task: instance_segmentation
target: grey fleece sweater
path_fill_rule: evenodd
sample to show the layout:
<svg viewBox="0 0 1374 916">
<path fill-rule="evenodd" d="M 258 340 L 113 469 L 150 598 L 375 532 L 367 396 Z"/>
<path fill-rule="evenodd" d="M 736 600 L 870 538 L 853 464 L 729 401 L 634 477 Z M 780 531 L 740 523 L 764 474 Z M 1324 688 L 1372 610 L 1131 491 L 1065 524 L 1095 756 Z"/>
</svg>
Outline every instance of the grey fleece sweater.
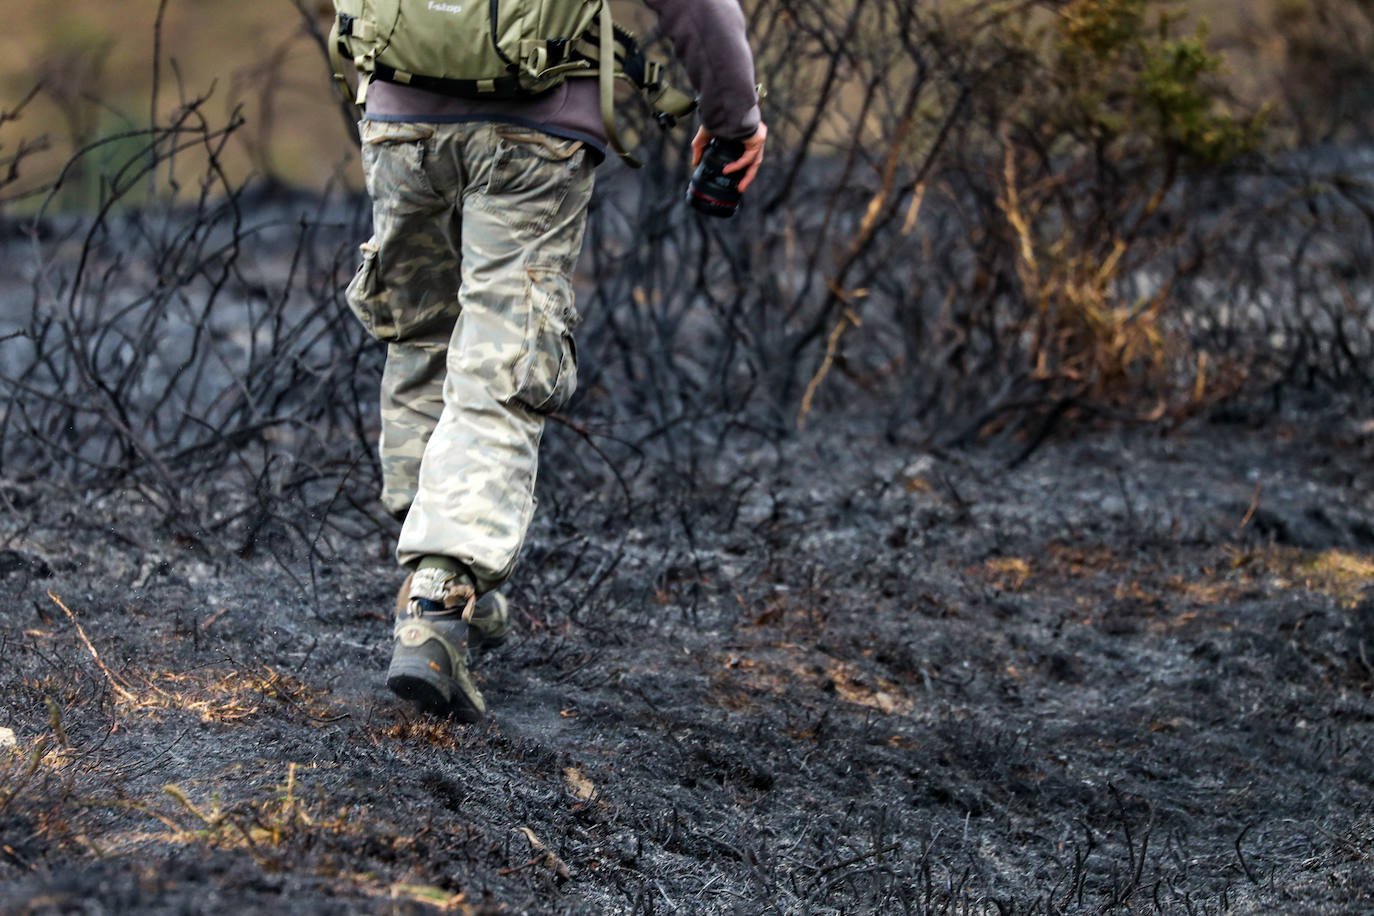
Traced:
<svg viewBox="0 0 1374 916">
<path fill-rule="evenodd" d="M 700 116 L 703 126 L 715 136 L 741 138 L 752 135 L 760 121 L 752 58 L 745 32 L 745 22 L 738 0 L 642 0 L 658 17 L 700 98 Z M 366 117 L 373 120 L 443 122 L 491 120 L 525 125 L 589 143 L 603 154 L 607 143 L 600 112 L 599 89 L 595 78 L 571 78 L 548 94 L 532 100 L 498 102 L 457 99 L 398 84 L 374 81 L 368 92 Z"/>
</svg>

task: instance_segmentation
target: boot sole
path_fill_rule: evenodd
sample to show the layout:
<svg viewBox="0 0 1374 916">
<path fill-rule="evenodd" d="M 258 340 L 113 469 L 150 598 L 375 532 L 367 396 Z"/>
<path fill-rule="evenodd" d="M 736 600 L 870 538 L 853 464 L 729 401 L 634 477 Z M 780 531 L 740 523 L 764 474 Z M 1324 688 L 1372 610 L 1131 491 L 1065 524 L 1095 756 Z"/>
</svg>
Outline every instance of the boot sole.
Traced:
<svg viewBox="0 0 1374 916">
<path fill-rule="evenodd" d="M 387 686 L 398 697 L 417 706 L 424 713 L 442 716 L 447 715 L 468 723 L 474 723 L 483 719 L 483 714 L 463 692 L 455 679 L 440 676 L 418 660 L 413 663 L 402 661 L 392 665 L 388 673 Z M 448 689 L 443 688 L 446 680 Z"/>
</svg>

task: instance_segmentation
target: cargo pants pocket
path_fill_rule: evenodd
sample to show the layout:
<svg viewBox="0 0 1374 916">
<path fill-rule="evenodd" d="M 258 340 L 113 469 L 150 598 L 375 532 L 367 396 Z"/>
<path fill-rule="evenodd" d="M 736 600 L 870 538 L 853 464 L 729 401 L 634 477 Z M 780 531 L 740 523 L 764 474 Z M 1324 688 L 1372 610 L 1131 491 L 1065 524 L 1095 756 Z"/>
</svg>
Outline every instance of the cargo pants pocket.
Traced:
<svg viewBox="0 0 1374 916">
<path fill-rule="evenodd" d="M 368 242 L 360 246 L 362 262 L 345 291 L 345 299 L 350 309 L 371 336 L 382 341 L 398 339 L 398 331 L 391 308 L 381 287 L 378 275 L 378 264 L 379 248 L 374 242 Z"/>
<path fill-rule="evenodd" d="M 537 413 L 549 413 L 566 406 L 577 387 L 577 356 L 573 333 L 576 320 L 570 279 L 560 269 L 531 267 L 527 269 L 526 296 L 528 323 L 525 343 L 514 365 L 515 400 Z"/>
<path fill-rule="evenodd" d="M 458 257 L 451 247 L 452 201 L 436 191 L 431 172 L 443 177 L 442 156 L 437 154 L 436 127 L 430 124 L 365 120 L 360 125 L 364 178 L 373 204 L 372 237 L 360 247 L 361 262 L 344 295 L 350 309 L 374 338 L 389 342 L 411 339 L 430 327 L 452 321 L 457 299 L 447 292 L 458 283 Z"/>
</svg>

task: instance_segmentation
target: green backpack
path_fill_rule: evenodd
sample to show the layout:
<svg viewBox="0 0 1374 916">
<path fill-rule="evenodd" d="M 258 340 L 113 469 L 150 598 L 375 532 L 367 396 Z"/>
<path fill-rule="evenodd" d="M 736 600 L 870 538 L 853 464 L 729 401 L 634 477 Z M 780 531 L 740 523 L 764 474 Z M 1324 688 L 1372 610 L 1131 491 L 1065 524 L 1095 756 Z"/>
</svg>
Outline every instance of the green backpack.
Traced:
<svg viewBox="0 0 1374 916">
<path fill-rule="evenodd" d="M 630 166 L 640 166 L 625 150 L 614 127 L 614 79 L 626 78 L 644 95 L 662 123 L 670 125 L 696 108 L 696 101 L 665 84 L 660 64 L 645 58 L 632 34 L 612 23 L 609 0 L 334 0 L 336 15 L 329 41 L 336 76 L 348 98 L 362 107 L 370 80 L 394 82 L 460 98 L 501 100 L 534 98 L 572 77 L 599 77 L 603 122 L 612 147 Z M 343 74 L 348 60 L 361 76 L 356 96 L 348 89 Z"/>
</svg>

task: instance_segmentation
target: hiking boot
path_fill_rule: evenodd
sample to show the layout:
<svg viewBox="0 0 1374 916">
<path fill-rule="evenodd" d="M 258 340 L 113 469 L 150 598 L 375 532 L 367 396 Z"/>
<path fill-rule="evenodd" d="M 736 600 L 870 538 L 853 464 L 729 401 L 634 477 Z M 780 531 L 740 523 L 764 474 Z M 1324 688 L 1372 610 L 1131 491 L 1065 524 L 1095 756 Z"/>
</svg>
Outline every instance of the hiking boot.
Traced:
<svg viewBox="0 0 1374 916">
<path fill-rule="evenodd" d="M 503 644 L 511 631 L 507 599 L 500 592 L 490 591 L 477 598 L 470 618 L 466 620 L 469 627 L 467 639 L 469 650 L 478 657 Z M 396 604 L 396 618 L 401 618 L 411 597 L 410 590 L 414 573 L 405 579 L 397 593 Z"/>
<path fill-rule="evenodd" d="M 449 715 L 467 722 L 477 722 L 487 711 L 481 694 L 469 674 L 468 644 L 487 640 L 476 621 L 477 596 L 469 578 L 438 569 L 424 569 L 413 574 L 405 588 L 406 601 L 399 600 L 392 657 L 386 684 L 396 695 L 415 704 L 421 711 L 438 715 Z M 504 602 L 499 602 L 481 621 L 499 640 L 509 629 Z"/>
<path fill-rule="evenodd" d="M 493 591 L 484 594 L 477 599 L 472 616 L 468 621 L 469 627 L 469 648 L 476 654 L 480 656 L 501 645 L 506 641 L 511 629 L 509 617 L 507 598 L 499 592 Z"/>
</svg>

